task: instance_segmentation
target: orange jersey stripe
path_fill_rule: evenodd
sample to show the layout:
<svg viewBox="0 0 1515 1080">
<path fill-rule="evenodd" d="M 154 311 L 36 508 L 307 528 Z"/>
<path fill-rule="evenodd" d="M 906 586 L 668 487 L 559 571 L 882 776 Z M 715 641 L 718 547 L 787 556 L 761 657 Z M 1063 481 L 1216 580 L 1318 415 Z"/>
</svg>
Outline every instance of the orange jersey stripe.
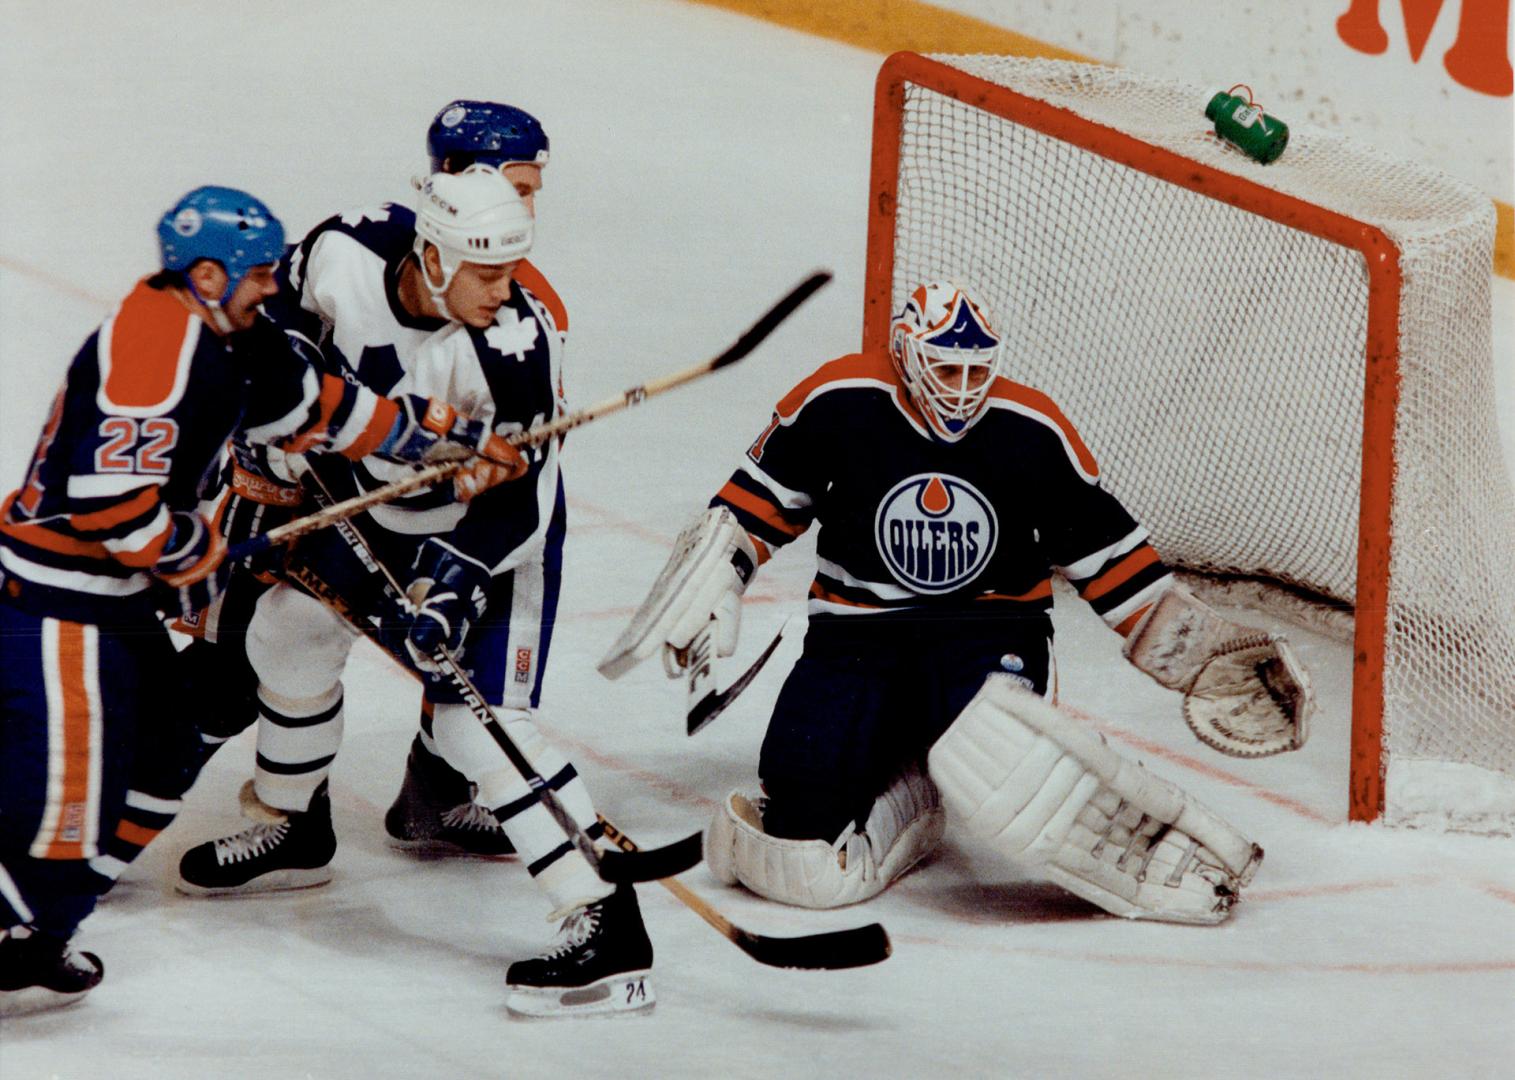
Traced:
<svg viewBox="0 0 1515 1080">
<path fill-rule="evenodd" d="M 1048 578 L 1040 582 L 1025 593 L 1015 595 L 994 593 L 985 593 L 975 598 L 979 600 L 1002 601 L 1031 601 L 1044 599 L 1052 597 L 1052 580 Z"/>
<path fill-rule="evenodd" d="M 318 444 L 324 437 L 331 418 L 343 399 L 346 383 L 332 375 L 323 375 L 318 402 L 318 420 L 313 426 L 284 444 L 282 448 L 288 452 L 301 453 Z"/>
<path fill-rule="evenodd" d="M 514 272 L 513 278 L 540 300 L 548 310 L 559 332 L 566 333 L 568 329 L 568 318 L 564 303 L 540 270 L 528 260 L 523 259 Z"/>
<path fill-rule="evenodd" d="M 75 859 L 87 857 L 84 849 L 90 800 L 91 734 L 91 705 L 86 683 L 87 676 L 83 625 L 59 620 L 57 624 L 57 672 L 60 694 L 62 748 L 54 753 L 62 768 L 58 813 L 52 834 L 41 857 L 48 859 Z"/>
<path fill-rule="evenodd" d="M 150 288 L 143 280 L 127 298 L 115 315 L 110 337 L 110 371 L 102 390 L 109 401 L 119 406 L 135 409 L 151 408 L 169 400 L 177 380 L 180 355 L 194 317 L 170 291 Z"/>
<path fill-rule="evenodd" d="M 1123 637 L 1128 637 L 1146 613 L 1151 610 L 1153 604 L 1149 603 L 1137 609 L 1120 622 L 1114 629 Z"/>
<path fill-rule="evenodd" d="M 82 531 L 106 530 L 144 514 L 158 502 L 158 491 L 156 487 L 149 487 L 133 498 L 111 507 L 91 513 L 70 515 L 69 520 L 73 527 Z"/>
<path fill-rule="evenodd" d="M 116 827 L 116 836 L 125 841 L 140 847 L 146 847 L 162 830 L 149 828 L 123 819 Z"/>
<path fill-rule="evenodd" d="M 892 362 L 884 351 L 852 354 L 835 359 L 823 365 L 799 383 L 780 400 L 776 410 L 786 419 L 791 418 L 816 390 L 829 383 L 853 379 L 871 379 L 888 383 L 898 388 L 897 378 Z"/>
<path fill-rule="evenodd" d="M 393 427 L 399 411 L 398 405 L 392 400 L 386 397 L 380 397 L 377 402 L 373 414 L 363 432 L 342 454 L 349 459 L 358 460 L 373 452 L 385 439 Z"/>
<path fill-rule="evenodd" d="M 822 588 L 819 582 L 812 581 L 809 590 L 809 594 L 812 598 L 839 605 L 868 610 L 885 610 L 880 606 L 867 604 L 851 600 L 832 593 Z"/>
<path fill-rule="evenodd" d="M 1082 586 L 1079 590 L 1085 600 L 1091 601 L 1099 598 L 1125 582 L 1141 570 L 1157 562 L 1158 554 L 1150 544 L 1143 543 L 1105 572 Z"/>
<path fill-rule="evenodd" d="M 989 397 L 1016 403 L 1049 419 L 1061 430 L 1085 472 L 1092 476 L 1098 476 L 1097 462 L 1074 427 L 1050 397 L 1040 391 L 1000 376 L 991 388 Z"/>
<path fill-rule="evenodd" d="M 783 517 L 781 511 L 775 504 L 729 482 L 719 492 L 717 497 L 751 514 L 777 530 L 793 537 L 797 537 L 805 531 L 803 526 L 794 524 Z"/>
</svg>

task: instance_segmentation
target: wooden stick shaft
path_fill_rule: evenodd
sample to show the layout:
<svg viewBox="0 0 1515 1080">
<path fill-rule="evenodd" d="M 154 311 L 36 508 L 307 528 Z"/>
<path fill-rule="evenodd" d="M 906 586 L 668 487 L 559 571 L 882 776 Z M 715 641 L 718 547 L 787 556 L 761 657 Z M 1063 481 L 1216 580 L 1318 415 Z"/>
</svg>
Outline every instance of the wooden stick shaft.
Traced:
<svg viewBox="0 0 1515 1080">
<path fill-rule="evenodd" d="M 805 301 L 832 278 L 829 271 L 818 271 L 807 277 L 742 334 L 732 345 L 715 357 L 633 387 L 590 406 L 506 437 L 512 445 L 534 447 L 595 419 L 628 408 L 742 359 L 765 339 Z M 448 479 L 472 462 L 472 458 L 424 467 L 409 476 L 278 527 L 233 547 L 225 557 L 233 562 L 327 526 L 412 491 Z"/>
</svg>

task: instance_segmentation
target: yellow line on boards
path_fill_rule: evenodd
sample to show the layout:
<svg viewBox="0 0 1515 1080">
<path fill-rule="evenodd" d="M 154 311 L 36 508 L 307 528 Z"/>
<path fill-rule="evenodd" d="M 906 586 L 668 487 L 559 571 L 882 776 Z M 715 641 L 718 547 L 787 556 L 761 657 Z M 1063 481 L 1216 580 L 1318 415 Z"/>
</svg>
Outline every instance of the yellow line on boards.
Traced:
<svg viewBox="0 0 1515 1080">
<path fill-rule="evenodd" d="M 1099 63 L 1103 62 L 965 15 L 916 0 L 688 0 L 692 3 L 724 9 L 802 32 L 886 55 L 895 51 L 1002 54 Z M 1497 219 L 1492 270 L 1501 276 L 1515 279 L 1515 207 L 1494 199 Z"/>
</svg>

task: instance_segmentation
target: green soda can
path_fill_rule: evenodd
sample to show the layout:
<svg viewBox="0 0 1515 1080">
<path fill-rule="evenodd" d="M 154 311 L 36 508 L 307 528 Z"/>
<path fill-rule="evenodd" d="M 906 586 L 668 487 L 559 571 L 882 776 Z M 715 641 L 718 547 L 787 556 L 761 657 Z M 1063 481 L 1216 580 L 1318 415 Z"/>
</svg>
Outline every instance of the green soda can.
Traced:
<svg viewBox="0 0 1515 1080">
<path fill-rule="evenodd" d="M 1252 101 L 1250 89 L 1241 86 L 1232 88 L 1232 92 L 1218 92 L 1211 98 L 1204 113 L 1214 124 L 1217 135 L 1260 163 L 1267 164 L 1277 159 L 1283 152 L 1288 142 L 1289 130 L 1285 123 L 1265 113 L 1261 107 Z M 1245 98 L 1233 92 L 1238 89 L 1248 90 Z"/>
</svg>

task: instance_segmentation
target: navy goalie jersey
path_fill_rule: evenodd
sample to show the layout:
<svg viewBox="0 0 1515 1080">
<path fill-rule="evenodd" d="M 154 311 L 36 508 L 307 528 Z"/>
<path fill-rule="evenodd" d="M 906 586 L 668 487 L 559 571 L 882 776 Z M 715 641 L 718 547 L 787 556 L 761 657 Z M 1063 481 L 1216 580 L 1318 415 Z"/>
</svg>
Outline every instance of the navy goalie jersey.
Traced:
<svg viewBox="0 0 1515 1080">
<path fill-rule="evenodd" d="M 996 379 L 981 419 L 955 444 L 933 440 L 912 406 L 886 352 L 849 355 L 826 364 L 788 393 L 712 505 L 728 505 L 755 541 L 761 561 L 818 522 L 818 572 L 809 590 L 811 619 L 931 611 L 952 616 L 1042 620 L 1049 638 L 1053 572 L 1065 576 L 1109 626 L 1125 634 L 1171 582 L 1171 575 L 1130 513 L 1100 484 L 1097 464 L 1073 426 L 1045 394 L 1003 378 Z"/>
</svg>

